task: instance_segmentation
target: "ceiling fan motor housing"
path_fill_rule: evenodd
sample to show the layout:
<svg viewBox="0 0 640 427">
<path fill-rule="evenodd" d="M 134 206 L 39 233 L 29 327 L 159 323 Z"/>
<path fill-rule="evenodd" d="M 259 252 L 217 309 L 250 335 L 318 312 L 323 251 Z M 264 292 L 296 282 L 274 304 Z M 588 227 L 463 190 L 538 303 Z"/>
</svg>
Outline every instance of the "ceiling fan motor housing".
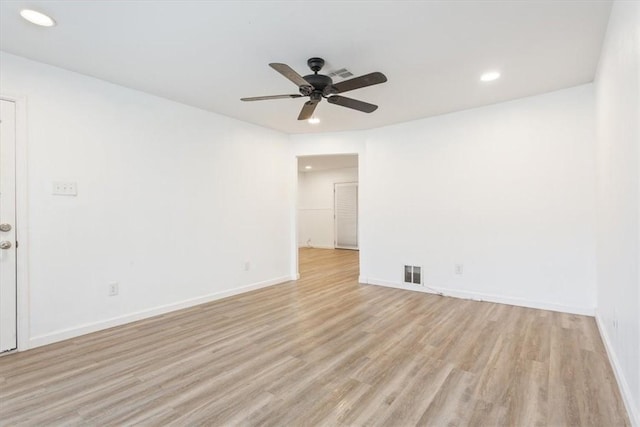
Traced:
<svg viewBox="0 0 640 427">
<path fill-rule="evenodd" d="M 314 73 L 303 77 L 314 89 L 310 92 L 317 94 L 316 98 L 319 100 L 322 95 L 327 96 L 336 92 L 331 90 L 333 83 L 332 79 L 328 76 L 319 74 L 317 73 L 321 70 L 325 63 L 324 59 L 316 57 L 308 59 L 307 64 Z M 309 96 L 308 88 L 304 88 L 300 87 L 300 93 L 306 96 Z"/>
<path fill-rule="evenodd" d="M 315 91 L 322 92 L 328 86 L 332 86 L 333 82 L 331 78 L 325 75 L 317 74 L 313 74 L 302 77 L 312 85 Z"/>
</svg>

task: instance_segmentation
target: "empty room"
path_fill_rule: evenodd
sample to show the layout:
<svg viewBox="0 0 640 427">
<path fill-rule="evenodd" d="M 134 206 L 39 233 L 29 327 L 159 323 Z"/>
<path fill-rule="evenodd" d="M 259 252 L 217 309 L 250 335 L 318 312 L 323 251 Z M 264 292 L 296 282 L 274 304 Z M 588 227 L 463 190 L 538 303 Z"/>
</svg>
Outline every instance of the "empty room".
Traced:
<svg viewBox="0 0 640 427">
<path fill-rule="evenodd" d="M 640 0 L 327 1 L 101 0 L 0 0 L 0 426 L 517 426 L 640 426 Z"/>
</svg>

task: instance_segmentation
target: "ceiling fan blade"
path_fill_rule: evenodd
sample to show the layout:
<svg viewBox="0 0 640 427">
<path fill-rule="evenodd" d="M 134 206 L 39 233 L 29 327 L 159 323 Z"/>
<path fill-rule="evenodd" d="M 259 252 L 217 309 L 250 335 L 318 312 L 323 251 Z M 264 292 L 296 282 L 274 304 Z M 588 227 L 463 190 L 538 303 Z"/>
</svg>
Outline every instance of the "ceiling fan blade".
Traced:
<svg viewBox="0 0 640 427">
<path fill-rule="evenodd" d="M 318 103 L 318 102 L 311 101 L 307 101 L 303 106 L 303 107 L 298 117 L 298 120 L 306 120 L 312 117 L 313 114 Z"/>
<path fill-rule="evenodd" d="M 379 72 L 375 72 L 368 74 L 337 83 L 332 85 L 337 93 L 342 93 L 353 90 L 382 83 L 386 82 L 387 80 L 386 76 Z"/>
<path fill-rule="evenodd" d="M 335 95 L 328 98 L 327 99 L 328 102 L 334 104 L 349 108 L 368 113 L 375 111 L 379 107 L 376 105 L 368 103 L 358 100 L 338 95 Z"/>
<path fill-rule="evenodd" d="M 288 79 L 301 88 L 308 88 L 309 90 L 313 90 L 313 87 L 300 75 L 294 70 L 286 64 L 280 63 L 271 63 L 268 65 Z"/>
<path fill-rule="evenodd" d="M 277 99 L 294 98 L 298 98 L 303 96 L 304 95 L 296 94 L 292 94 L 288 95 L 281 95 L 263 96 L 253 97 L 241 98 L 241 101 L 253 101 L 266 100 Z"/>
</svg>

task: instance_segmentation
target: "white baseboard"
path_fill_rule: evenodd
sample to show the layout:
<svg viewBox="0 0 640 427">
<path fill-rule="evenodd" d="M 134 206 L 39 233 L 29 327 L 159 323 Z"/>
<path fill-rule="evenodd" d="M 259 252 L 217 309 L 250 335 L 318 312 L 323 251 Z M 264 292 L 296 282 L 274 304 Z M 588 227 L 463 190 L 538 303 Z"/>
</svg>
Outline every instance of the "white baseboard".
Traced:
<svg viewBox="0 0 640 427">
<path fill-rule="evenodd" d="M 267 287 L 286 282 L 292 280 L 296 280 L 291 275 L 281 277 L 202 296 L 156 307 L 125 315 L 101 321 L 89 323 L 75 327 L 56 331 L 51 333 L 30 338 L 28 346 L 25 350 L 53 343 L 129 323 L 151 317 L 182 309 L 191 307 L 235 295 Z"/>
<path fill-rule="evenodd" d="M 407 290 L 422 292 L 464 299 L 469 299 L 477 301 L 482 301 L 547 310 L 580 315 L 594 316 L 595 312 L 595 308 L 591 307 L 580 307 L 568 306 L 550 303 L 496 295 L 486 294 L 469 291 L 440 288 L 431 286 L 413 285 L 405 284 L 397 282 L 393 282 L 371 278 L 367 278 L 360 276 L 359 282 L 374 285 L 384 286 Z"/>
<path fill-rule="evenodd" d="M 595 319 L 605 348 L 611 365 L 621 394 L 632 426 L 635 427 L 640 427 L 640 417 L 638 412 L 640 408 L 635 408 L 630 388 L 623 374 L 617 357 L 606 329 L 604 323 L 596 309 Z"/>
<path fill-rule="evenodd" d="M 334 249 L 336 248 L 332 245 L 310 245 L 310 246 L 306 244 L 299 244 L 298 248 L 305 248 L 324 249 Z"/>
</svg>

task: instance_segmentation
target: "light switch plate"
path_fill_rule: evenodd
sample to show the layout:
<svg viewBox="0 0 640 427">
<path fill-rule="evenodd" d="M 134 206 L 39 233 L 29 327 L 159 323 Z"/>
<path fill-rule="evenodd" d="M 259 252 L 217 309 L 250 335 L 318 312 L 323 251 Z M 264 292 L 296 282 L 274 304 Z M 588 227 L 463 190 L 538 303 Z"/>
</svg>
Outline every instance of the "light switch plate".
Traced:
<svg viewBox="0 0 640 427">
<path fill-rule="evenodd" d="M 53 183 L 52 195 L 56 195 L 73 196 L 77 196 L 77 186 L 76 182 L 67 182 L 57 181 Z"/>
</svg>

